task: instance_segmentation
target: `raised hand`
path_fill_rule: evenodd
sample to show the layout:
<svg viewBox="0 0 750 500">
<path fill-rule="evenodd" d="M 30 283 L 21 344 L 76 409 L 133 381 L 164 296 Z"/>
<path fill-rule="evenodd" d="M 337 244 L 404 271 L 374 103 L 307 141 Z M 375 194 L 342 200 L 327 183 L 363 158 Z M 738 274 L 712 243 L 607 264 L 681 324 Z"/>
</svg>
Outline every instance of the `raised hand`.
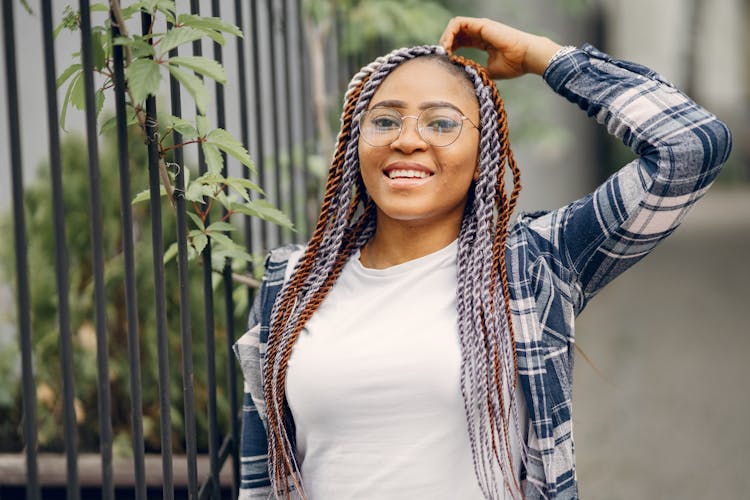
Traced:
<svg viewBox="0 0 750 500">
<path fill-rule="evenodd" d="M 440 44 L 450 52 L 462 47 L 478 48 L 487 52 L 489 56 L 486 67 L 491 77 L 497 79 L 505 79 L 514 78 L 527 73 L 543 74 L 551 58 L 562 47 L 548 38 L 527 33 L 498 22 L 484 18 L 455 17 L 449 22 L 440 39 Z"/>
</svg>

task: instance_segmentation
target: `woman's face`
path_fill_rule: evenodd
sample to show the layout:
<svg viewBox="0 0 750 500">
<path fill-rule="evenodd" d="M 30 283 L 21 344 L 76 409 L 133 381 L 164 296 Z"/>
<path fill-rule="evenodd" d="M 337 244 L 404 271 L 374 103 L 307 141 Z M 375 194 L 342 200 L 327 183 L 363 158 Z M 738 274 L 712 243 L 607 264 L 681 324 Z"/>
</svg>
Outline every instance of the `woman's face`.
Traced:
<svg viewBox="0 0 750 500">
<path fill-rule="evenodd" d="M 358 148 L 361 173 L 366 189 L 377 206 L 379 222 L 383 217 L 402 222 L 421 224 L 443 223 L 450 220 L 460 224 L 471 181 L 475 178 L 478 150 L 479 132 L 472 124 L 479 124 L 479 108 L 471 83 L 434 60 L 416 58 L 398 67 L 384 80 L 372 98 L 368 109 L 383 107 L 393 108 L 404 116 L 418 116 L 423 109 L 432 106 L 447 106 L 456 108 L 470 120 L 463 120 L 460 135 L 451 145 L 439 147 L 426 143 L 417 130 L 417 119 L 404 118 L 400 136 L 388 146 L 371 146 L 360 137 Z"/>
</svg>

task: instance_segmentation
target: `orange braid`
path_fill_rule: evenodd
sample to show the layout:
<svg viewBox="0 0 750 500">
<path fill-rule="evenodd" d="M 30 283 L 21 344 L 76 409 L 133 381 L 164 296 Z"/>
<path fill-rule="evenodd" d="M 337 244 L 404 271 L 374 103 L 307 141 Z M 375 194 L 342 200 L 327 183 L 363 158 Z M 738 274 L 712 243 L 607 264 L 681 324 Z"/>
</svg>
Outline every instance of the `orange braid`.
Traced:
<svg viewBox="0 0 750 500">
<path fill-rule="evenodd" d="M 276 319 L 270 328 L 266 358 L 266 362 L 272 371 L 283 334 L 290 317 L 295 300 L 311 272 L 313 264 L 322 244 L 326 230 L 331 222 L 333 202 L 341 184 L 345 154 L 351 135 L 354 110 L 366 79 L 353 88 L 346 103 L 342 117 L 342 125 L 328 177 L 318 220 L 306 250 L 295 273 L 279 299 L 279 307 Z M 305 324 L 322 302 L 338 276 L 346 261 L 359 234 L 367 222 L 367 217 L 363 217 L 350 233 L 342 251 L 337 257 L 332 271 L 322 287 L 314 295 L 295 326 L 289 341 L 282 354 L 276 388 L 278 392 L 277 407 L 284 408 L 284 386 L 288 362 L 294 343 Z M 269 450 L 269 455 L 283 456 L 285 467 L 283 471 L 275 470 L 277 484 L 282 485 L 285 496 L 289 496 L 288 483 L 284 474 L 290 474 L 298 491 L 303 492 L 295 476 L 281 433 L 283 422 L 279 422 L 275 411 L 267 411 L 267 426 L 276 438 L 274 450 Z M 347 220 L 351 221 L 361 200 L 362 190 L 358 189 L 347 213 Z M 265 382 L 265 396 L 270 410 L 273 400 L 273 377 L 267 376 Z"/>
</svg>

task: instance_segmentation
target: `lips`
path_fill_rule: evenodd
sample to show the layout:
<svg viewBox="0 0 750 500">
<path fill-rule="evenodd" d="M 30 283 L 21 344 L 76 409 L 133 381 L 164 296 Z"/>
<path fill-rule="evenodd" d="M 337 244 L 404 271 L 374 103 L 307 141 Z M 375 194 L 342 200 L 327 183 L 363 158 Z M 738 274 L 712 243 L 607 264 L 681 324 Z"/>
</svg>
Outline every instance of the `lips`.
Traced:
<svg viewBox="0 0 750 500">
<path fill-rule="evenodd" d="M 416 179 L 423 179 L 433 176 L 434 172 L 425 166 L 414 162 L 394 162 L 383 169 L 383 174 L 391 180 L 397 180 L 401 179 L 405 180 Z"/>
</svg>

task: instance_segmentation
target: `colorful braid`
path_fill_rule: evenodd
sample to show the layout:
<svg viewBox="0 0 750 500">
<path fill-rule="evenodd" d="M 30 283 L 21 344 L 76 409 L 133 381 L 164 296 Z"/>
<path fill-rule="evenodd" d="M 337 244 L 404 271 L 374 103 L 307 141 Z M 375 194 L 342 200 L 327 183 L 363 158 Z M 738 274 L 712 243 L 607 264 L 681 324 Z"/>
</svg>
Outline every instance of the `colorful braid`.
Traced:
<svg viewBox="0 0 750 500">
<path fill-rule="evenodd" d="M 347 90 L 336 149 L 329 173 L 319 218 L 308 246 L 273 307 L 268 346 L 263 371 L 268 415 L 269 471 L 273 490 L 277 498 L 290 498 L 293 484 L 301 498 L 305 498 L 300 469 L 295 456 L 291 436 L 287 436 L 285 386 L 288 363 L 296 338 L 332 288 L 348 259 L 373 236 L 376 225 L 376 207 L 366 192 L 359 172 L 357 116 L 367 109 L 372 97 L 384 79 L 403 62 L 422 56 L 436 56 L 463 69 L 474 88 L 480 107 L 479 175 L 467 204 L 459 235 L 457 255 L 457 304 L 459 340 L 461 352 L 461 390 L 465 408 L 475 472 L 484 496 L 489 499 L 504 498 L 504 490 L 516 497 L 523 496 L 514 473 L 509 433 L 514 432 L 522 448 L 522 462 L 526 462 L 525 441 L 514 395 L 517 368 L 504 249 L 510 215 L 515 207 L 520 189 L 520 176 L 509 146 L 504 105 L 494 84 L 480 65 L 448 53 L 440 46 L 419 46 L 397 50 L 377 59 L 355 74 Z M 505 185 L 506 166 L 512 172 L 513 187 L 509 198 Z M 503 387 L 510 389 L 510 401 L 504 397 Z"/>
</svg>

